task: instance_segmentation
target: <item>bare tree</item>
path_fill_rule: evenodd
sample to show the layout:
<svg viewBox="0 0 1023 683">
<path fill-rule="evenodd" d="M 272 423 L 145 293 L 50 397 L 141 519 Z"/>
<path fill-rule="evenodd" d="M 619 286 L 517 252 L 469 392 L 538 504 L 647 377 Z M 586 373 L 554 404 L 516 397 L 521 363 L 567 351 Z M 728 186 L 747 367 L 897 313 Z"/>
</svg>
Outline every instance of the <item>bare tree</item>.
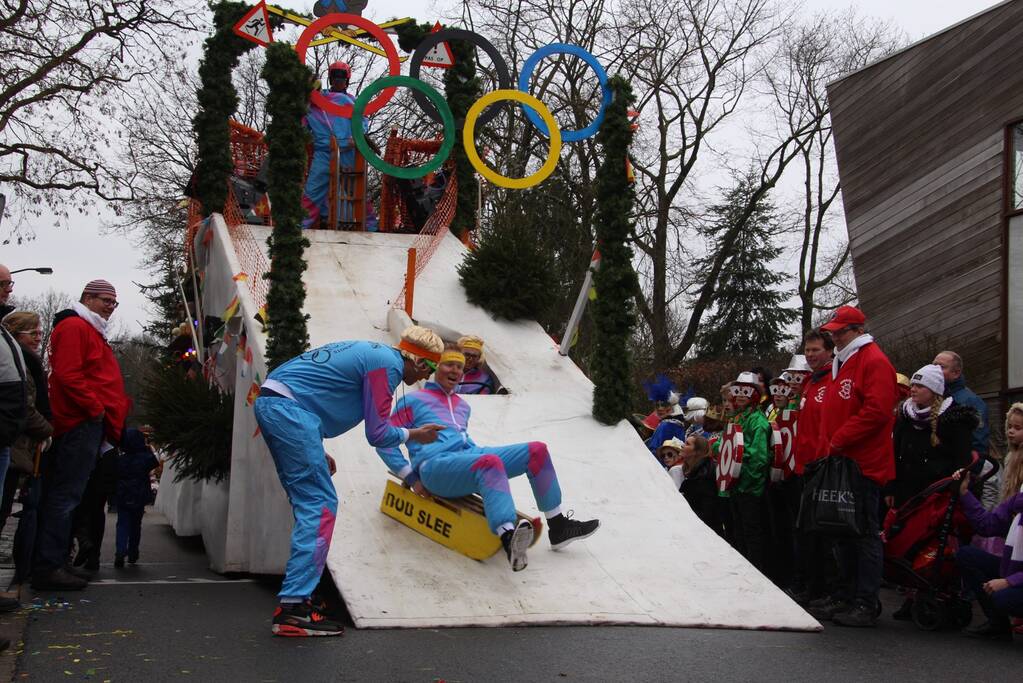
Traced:
<svg viewBox="0 0 1023 683">
<path fill-rule="evenodd" d="M 127 85 L 140 76 L 151 72 L 155 63 L 162 59 L 180 60 L 179 37 L 196 28 L 201 12 L 197 0 L 22 0 L 5 0 L 0 16 L 0 54 L 4 63 L 0 75 L 0 182 L 11 184 L 15 201 L 7 207 L 39 214 L 45 204 L 66 219 L 69 205 L 88 204 L 96 198 L 113 201 L 133 198 L 135 178 L 112 162 L 117 151 L 120 96 Z"/>
<path fill-rule="evenodd" d="M 71 307 L 76 298 L 66 292 L 50 289 L 45 293 L 36 297 L 18 296 L 12 297 L 11 304 L 18 310 L 36 312 L 40 317 L 43 334 L 40 350 L 40 354 L 43 359 L 44 365 L 48 365 L 47 352 L 50 336 L 53 328 L 54 318 L 57 313 Z"/>
<path fill-rule="evenodd" d="M 807 21 L 791 23 L 765 77 L 780 107 L 802 112 L 805 117 L 820 121 L 800 150 L 798 163 L 792 165 L 801 182 L 800 205 L 795 223 L 801 236 L 798 279 L 798 293 L 801 303 L 801 330 L 810 329 L 820 313 L 855 300 L 856 294 L 850 267 L 848 242 L 836 233 L 834 216 L 841 207 L 840 187 L 834 157 L 834 145 L 826 87 L 828 83 L 897 49 L 906 40 L 900 32 L 884 21 L 864 20 L 851 11 L 837 15 L 819 15 Z"/>
</svg>

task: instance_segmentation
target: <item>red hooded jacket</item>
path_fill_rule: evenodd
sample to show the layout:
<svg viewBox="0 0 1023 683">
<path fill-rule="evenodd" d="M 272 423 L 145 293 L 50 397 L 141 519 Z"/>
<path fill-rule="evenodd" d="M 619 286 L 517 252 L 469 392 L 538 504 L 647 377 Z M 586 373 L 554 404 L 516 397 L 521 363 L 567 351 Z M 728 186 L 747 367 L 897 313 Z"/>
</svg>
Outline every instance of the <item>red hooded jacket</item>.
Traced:
<svg viewBox="0 0 1023 683">
<path fill-rule="evenodd" d="M 827 446 L 820 441 L 821 424 L 824 396 L 827 388 L 831 382 L 831 365 L 809 376 L 802 390 L 802 397 L 797 422 L 796 438 L 794 446 L 795 454 L 795 474 L 803 474 L 806 465 L 827 455 Z"/>
<path fill-rule="evenodd" d="M 821 420 L 820 443 L 827 455 L 837 454 L 852 458 L 860 467 L 863 475 L 882 486 L 895 477 L 894 449 L 892 437 L 895 418 L 895 407 L 898 399 L 895 371 L 889 360 L 875 342 L 868 342 L 845 361 L 825 391 Z"/>
<path fill-rule="evenodd" d="M 49 356 L 51 369 L 49 388 L 55 436 L 60 436 L 80 424 L 104 413 L 104 436 L 112 444 L 119 443 L 122 430 L 131 406 L 131 399 L 126 395 L 119 365 L 110 346 L 101 334 L 88 322 L 68 309 L 58 314 L 51 334 Z"/>
</svg>

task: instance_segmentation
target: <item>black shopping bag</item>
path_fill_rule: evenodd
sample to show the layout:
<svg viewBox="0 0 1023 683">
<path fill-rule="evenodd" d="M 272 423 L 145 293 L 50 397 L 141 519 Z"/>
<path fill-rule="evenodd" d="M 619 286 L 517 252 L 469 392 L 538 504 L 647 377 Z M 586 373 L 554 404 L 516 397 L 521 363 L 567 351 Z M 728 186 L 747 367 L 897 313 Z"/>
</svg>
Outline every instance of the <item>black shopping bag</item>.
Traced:
<svg viewBox="0 0 1023 683">
<path fill-rule="evenodd" d="M 843 456 L 832 455 L 808 465 L 805 474 L 805 482 L 796 526 L 800 531 L 838 537 L 858 537 L 864 535 L 866 528 L 866 511 L 863 506 L 863 476 L 858 465 L 852 460 Z"/>
</svg>

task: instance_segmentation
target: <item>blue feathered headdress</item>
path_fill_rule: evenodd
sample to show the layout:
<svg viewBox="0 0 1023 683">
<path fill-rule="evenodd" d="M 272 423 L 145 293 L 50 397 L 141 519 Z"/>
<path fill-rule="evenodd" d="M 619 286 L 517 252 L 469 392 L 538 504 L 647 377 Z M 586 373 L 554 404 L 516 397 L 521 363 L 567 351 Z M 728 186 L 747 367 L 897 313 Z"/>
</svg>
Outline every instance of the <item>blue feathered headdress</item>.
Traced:
<svg viewBox="0 0 1023 683">
<path fill-rule="evenodd" d="M 662 374 L 658 374 L 652 381 L 644 382 L 643 385 L 649 399 L 655 402 L 669 402 L 672 394 L 676 391 L 673 382 L 666 376 Z"/>
</svg>

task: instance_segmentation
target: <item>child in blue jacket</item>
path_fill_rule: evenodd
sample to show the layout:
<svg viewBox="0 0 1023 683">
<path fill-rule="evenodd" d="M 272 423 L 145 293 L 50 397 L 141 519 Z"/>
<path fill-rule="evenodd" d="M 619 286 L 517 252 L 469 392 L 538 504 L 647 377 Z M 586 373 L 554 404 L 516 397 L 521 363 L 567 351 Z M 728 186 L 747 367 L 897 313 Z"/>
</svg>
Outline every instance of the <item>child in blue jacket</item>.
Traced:
<svg viewBox="0 0 1023 683">
<path fill-rule="evenodd" d="M 156 457 L 146 443 L 144 435 L 138 429 L 130 428 L 125 431 L 121 444 L 122 453 L 118 459 L 115 499 L 117 510 L 115 568 L 124 567 L 125 559 L 132 565 L 138 561 L 142 519 L 145 507 L 152 502 L 152 492 L 150 474 L 159 464 Z"/>
</svg>

